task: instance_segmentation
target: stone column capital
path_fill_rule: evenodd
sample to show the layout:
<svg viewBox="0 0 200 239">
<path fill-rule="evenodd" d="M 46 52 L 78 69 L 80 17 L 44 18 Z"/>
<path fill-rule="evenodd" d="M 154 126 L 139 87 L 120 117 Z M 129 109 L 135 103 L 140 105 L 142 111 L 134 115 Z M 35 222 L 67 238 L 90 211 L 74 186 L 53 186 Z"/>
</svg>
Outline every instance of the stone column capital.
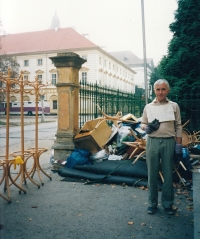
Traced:
<svg viewBox="0 0 200 239">
<path fill-rule="evenodd" d="M 63 53 L 58 53 L 57 56 L 53 57 L 49 57 L 57 68 L 62 67 L 72 67 L 80 69 L 82 65 L 82 64 L 86 62 L 86 60 L 82 58 L 77 54 L 72 52 L 67 52 Z"/>
</svg>

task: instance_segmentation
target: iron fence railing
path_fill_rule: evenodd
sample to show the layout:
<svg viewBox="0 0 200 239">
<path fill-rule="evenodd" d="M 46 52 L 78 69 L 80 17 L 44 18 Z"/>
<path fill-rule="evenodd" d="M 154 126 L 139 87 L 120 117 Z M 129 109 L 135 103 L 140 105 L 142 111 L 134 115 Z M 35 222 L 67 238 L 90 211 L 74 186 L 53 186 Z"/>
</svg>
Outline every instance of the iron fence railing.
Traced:
<svg viewBox="0 0 200 239">
<path fill-rule="evenodd" d="M 116 115 L 120 111 L 124 115 L 131 113 L 137 117 L 137 118 L 141 117 L 145 104 L 145 100 L 142 94 L 135 94 L 121 91 L 106 87 L 100 86 L 96 84 L 88 83 L 84 83 L 80 82 L 80 92 L 79 107 L 80 111 L 79 116 L 79 127 L 81 128 L 86 121 L 102 116 L 97 107 L 97 103 L 100 107 L 107 115 L 112 116 Z M 169 95 L 169 99 L 178 103 L 180 107 L 183 125 L 187 120 L 190 120 L 186 127 L 189 131 L 200 131 L 200 94 L 188 94 L 183 95 L 181 99 L 178 99 L 176 95 Z"/>
<path fill-rule="evenodd" d="M 103 112 L 110 116 L 114 116 L 120 111 L 124 115 L 131 113 L 132 114 L 139 118 L 141 116 L 145 103 L 145 102 L 141 95 L 136 95 L 132 93 L 125 92 L 106 87 L 103 87 L 96 84 L 88 83 L 80 83 L 81 87 L 80 90 L 79 109 L 80 107 L 79 122 L 80 128 L 87 121 L 102 116 L 97 107 L 97 103 L 99 105 Z"/>
<path fill-rule="evenodd" d="M 181 113 L 182 123 L 183 123 L 189 120 L 189 122 L 186 126 L 187 129 L 192 132 L 195 131 L 200 131 L 200 93 L 196 94 L 192 94 L 189 92 L 185 93 L 187 94 L 183 94 L 181 98 L 179 100 L 176 95 L 171 95 L 170 98 L 173 101 L 177 102 L 180 108 Z"/>
</svg>

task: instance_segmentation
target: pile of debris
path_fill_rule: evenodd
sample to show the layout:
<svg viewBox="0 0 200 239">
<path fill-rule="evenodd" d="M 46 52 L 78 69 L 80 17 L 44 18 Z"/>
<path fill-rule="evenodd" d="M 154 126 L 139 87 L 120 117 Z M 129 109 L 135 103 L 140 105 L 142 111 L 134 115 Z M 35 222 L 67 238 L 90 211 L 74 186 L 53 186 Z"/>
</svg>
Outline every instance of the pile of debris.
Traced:
<svg viewBox="0 0 200 239">
<path fill-rule="evenodd" d="M 100 181 L 114 183 L 125 183 L 129 185 L 137 185 L 143 182 L 142 186 L 147 184 L 147 170 L 145 158 L 146 142 L 147 134 L 140 128 L 141 119 L 139 119 L 132 114 L 128 114 L 122 117 L 120 113 L 113 117 L 107 115 L 99 109 L 104 117 L 94 119 L 86 122 L 81 129 L 79 133 L 75 136 L 74 141 L 75 148 L 69 157 L 66 158 L 66 162 L 62 163 L 66 167 L 59 168 L 58 173 L 64 177 L 76 177 L 92 181 Z M 200 153 L 194 156 L 195 155 L 190 153 L 195 150 L 195 154 L 199 150 L 198 137 L 199 132 L 192 135 L 187 141 L 185 137 L 187 131 L 183 129 L 183 160 L 179 162 L 175 167 L 175 181 L 180 180 L 185 187 L 186 183 L 185 179 L 190 178 L 194 165 L 198 168 L 200 157 Z M 162 172 L 160 172 L 159 179 L 163 182 Z M 108 121 L 113 123 L 111 127 L 107 123 Z"/>
</svg>

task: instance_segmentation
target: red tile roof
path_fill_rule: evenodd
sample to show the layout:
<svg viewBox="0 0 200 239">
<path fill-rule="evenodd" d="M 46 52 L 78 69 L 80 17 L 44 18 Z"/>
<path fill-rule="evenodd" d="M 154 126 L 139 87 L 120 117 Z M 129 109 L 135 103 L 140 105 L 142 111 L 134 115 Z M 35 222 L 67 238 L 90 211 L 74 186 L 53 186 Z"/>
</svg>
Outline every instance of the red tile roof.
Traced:
<svg viewBox="0 0 200 239">
<path fill-rule="evenodd" d="M 57 51 L 71 49 L 94 48 L 99 47 L 93 43 L 89 40 L 71 28 L 60 28 L 56 31 L 52 29 L 41 31 L 33 32 L 29 32 L 14 34 L 10 34 L 1 37 L 1 41 L 2 49 L 0 49 L 0 55 L 5 54 L 12 54 L 29 53 L 40 52 L 53 51 Z"/>
</svg>

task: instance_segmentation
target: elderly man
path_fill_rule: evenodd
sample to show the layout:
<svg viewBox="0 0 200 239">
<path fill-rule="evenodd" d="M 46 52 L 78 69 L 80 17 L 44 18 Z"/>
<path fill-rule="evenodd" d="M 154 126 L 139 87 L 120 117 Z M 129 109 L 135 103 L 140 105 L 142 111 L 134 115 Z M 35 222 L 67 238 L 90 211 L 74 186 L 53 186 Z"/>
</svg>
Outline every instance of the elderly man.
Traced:
<svg viewBox="0 0 200 239">
<path fill-rule="evenodd" d="M 164 180 L 162 190 L 161 202 L 164 209 L 167 214 L 172 215 L 177 211 L 172 207 L 174 202 L 173 179 L 174 157 L 174 153 L 178 155 L 182 155 L 182 131 L 180 111 L 178 104 L 169 100 L 167 96 L 170 90 L 169 82 L 163 79 L 158 79 L 154 84 L 154 90 L 156 97 L 153 101 L 145 106 L 142 117 L 141 127 L 148 135 L 147 139 L 146 148 L 146 159 L 148 171 L 148 192 L 149 196 L 148 200 L 149 204 L 147 211 L 149 214 L 153 214 L 157 212 L 158 198 L 158 191 L 157 184 L 160 165 L 163 174 Z"/>
</svg>

